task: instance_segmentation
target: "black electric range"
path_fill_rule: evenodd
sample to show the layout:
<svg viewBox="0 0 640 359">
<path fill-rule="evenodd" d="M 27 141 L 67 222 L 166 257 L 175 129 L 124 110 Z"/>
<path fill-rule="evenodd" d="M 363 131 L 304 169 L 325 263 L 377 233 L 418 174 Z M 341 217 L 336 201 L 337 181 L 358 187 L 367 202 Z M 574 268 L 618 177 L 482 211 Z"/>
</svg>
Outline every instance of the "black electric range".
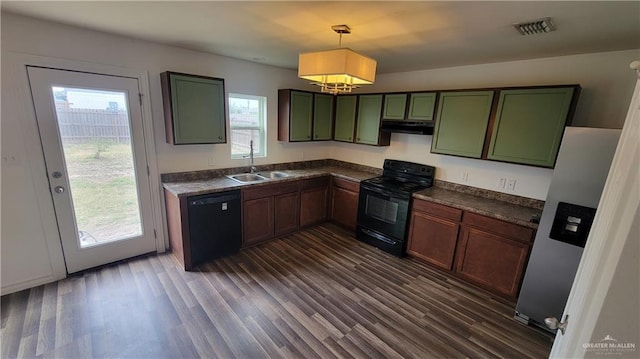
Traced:
<svg viewBox="0 0 640 359">
<path fill-rule="evenodd" d="M 401 256 L 405 254 L 410 201 L 412 193 L 432 187 L 435 175 L 435 167 L 404 161 L 385 159 L 382 176 L 377 177 L 361 182 L 359 200 L 356 238 L 362 241 L 373 245 L 394 255 Z"/>
</svg>

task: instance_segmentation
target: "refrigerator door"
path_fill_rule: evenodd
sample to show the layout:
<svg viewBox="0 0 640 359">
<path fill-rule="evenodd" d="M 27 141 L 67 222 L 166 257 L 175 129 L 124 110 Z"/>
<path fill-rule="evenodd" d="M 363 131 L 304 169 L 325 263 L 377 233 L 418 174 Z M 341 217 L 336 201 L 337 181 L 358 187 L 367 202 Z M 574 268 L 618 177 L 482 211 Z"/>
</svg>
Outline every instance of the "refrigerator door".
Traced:
<svg viewBox="0 0 640 359">
<path fill-rule="evenodd" d="M 561 318 L 584 248 L 578 244 L 551 238 L 550 234 L 555 220 L 557 225 L 556 211 L 560 202 L 576 207 L 597 208 L 615 151 L 621 130 L 572 127 L 566 127 L 540 222 L 526 271 L 516 309 L 516 319 L 538 325 L 548 330 L 544 324 L 544 318 L 549 317 Z M 573 214 L 568 212 L 558 214 L 567 230 L 580 230 L 580 226 L 588 221 L 585 214 Z M 560 205 L 563 212 L 566 205 Z"/>
</svg>

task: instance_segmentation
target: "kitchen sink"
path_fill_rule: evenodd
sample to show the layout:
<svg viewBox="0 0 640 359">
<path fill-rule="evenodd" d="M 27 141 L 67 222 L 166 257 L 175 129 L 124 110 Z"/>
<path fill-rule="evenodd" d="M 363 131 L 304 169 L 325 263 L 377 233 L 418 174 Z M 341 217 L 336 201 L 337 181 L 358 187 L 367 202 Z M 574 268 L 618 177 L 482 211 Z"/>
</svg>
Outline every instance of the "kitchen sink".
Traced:
<svg viewBox="0 0 640 359">
<path fill-rule="evenodd" d="M 261 172 L 257 174 L 259 175 L 269 179 L 276 179 L 289 177 L 289 174 L 288 174 L 284 172 L 276 171 L 270 171 L 266 172 Z"/>
<path fill-rule="evenodd" d="M 265 177 L 258 174 L 252 173 L 242 173 L 244 174 L 229 175 L 225 176 L 227 177 L 238 182 L 243 183 L 247 183 L 263 181 L 269 179 Z"/>
<path fill-rule="evenodd" d="M 289 177 L 290 175 L 284 172 L 278 171 L 266 171 L 258 173 L 246 173 L 230 175 L 225 176 L 240 183 L 251 183 L 269 180 Z"/>
</svg>

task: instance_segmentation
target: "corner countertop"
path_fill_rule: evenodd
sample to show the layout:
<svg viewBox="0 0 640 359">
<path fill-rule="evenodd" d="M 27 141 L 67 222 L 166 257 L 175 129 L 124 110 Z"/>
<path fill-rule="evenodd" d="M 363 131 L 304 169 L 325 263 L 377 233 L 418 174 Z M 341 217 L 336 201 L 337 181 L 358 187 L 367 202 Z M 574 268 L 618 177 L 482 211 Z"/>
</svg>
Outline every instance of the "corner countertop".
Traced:
<svg viewBox="0 0 640 359">
<path fill-rule="evenodd" d="M 330 175 L 356 182 L 379 176 L 379 174 L 340 166 L 323 166 L 315 168 L 294 170 L 278 170 L 278 172 L 283 172 L 289 175 L 289 177 L 268 180 L 259 182 L 249 183 L 240 183 L 228 178 L 224 176 L 219 176 L 204 180 L 184 181 L 163 183 L 163 187 L 169 192 L 177 197 L 181 197 L 213 193 L 242 188 L 262 186 L 277 183 L 281 183 Z"/>
<path fill-rule="evenodd" d="M 287 173 L 289 177 L 250 183 L 240 183 L 224 176 L 226 170 L 203 173 L 183 173 L 162 175 L 168 179 L 162 184 L 166 191 L 177 197 L 183 197 L 221 192 L 230 190 L 262 186 L 330 175 L 352 181 L 357 182 L 379 176 L 382 170 L 338 161 L 328 162 L 314 167 L 283 169 L 273 167 L 267 167 L 263 170 L 276 170 Z M 543 201 L 522 197 L 461 185 L 436 180 L 434 187 L 414 193 L 412 197 L 441 204 L 527 227 L 537 229 L 539 224 L 530 222 L 531 215 L 540 214 L 544 205 Z M 243 171 L 239 170 L 232 173 L 239 173 Z"/>
<path fill-rule="evenodd" d="M 530 217 L 536 214 L 540 215 L 542 211 L 540 203 L 534 206 L 512 203 L 500 200 L 472 194 L 447 189 L 436 186 L 425 190 L 414 193 L 413 197 L 419 199 L 445 205 L 466 211 L 479 214 L 534 229 L 538 229 L 538 224 L 530 222 Z"/>
</svg>

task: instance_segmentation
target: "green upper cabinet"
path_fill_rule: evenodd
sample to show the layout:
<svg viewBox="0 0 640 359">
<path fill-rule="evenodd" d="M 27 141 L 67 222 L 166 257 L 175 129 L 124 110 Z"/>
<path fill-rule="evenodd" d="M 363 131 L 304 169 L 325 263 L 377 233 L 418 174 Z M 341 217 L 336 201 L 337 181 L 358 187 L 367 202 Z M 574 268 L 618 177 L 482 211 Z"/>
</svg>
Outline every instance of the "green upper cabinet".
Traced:
<svg viewBox="0 0 640 359">
<path fill-rule="evenodd" d="M 436 93 L 411 93 L 410 95 L 409 106 L 407 114 L 407 120 L 412 121 L 433 121 L 434 117 L 435 104 L 436 100 Z"/>
<path fill-rule="evenodd" d="M 405 120 L 413 122 L 420 121 L 433 121 L 436 99 L 436 92 L 420 92 L 422 93 L 385 94 L 384 97 L 382 120 L 388 120 L 401 121 Z"/>
<path fill-rule="evenodd" d="M 440 101 L 438 106 L 437 117 L 433 136 L 431 152 L 476 158 L 481 158 L 493 99 L 494 91 L 462 91 L 458 92 L 444 92 L 440 94 Z"/>
<path fill-rule="evenodd" d="M 553 167 L 556 159 L 564 129 L 568 119 L 574 96 L 578 91 L 576 86 L 560 87 L 502 90 L 500 93 L 493 130 L 487 155 L 487 159 L 546 167 Z"/>
<path fill-rule="evenodd" d="M 360 95 L 359 97 L 357 118 L 356 133 L 356 143 L 359 143 L 373 145 L 388 145 L 388 139 L 385 141 L 381 139 L 380 126 L 382 106 L 383 104 L 383 95 Z"/>
<path fill-rule="evenodd" d="M 384 97 L 383 115 L 382 118 L 384 120 L 404 120 L 405 116 L 407 94 L 385 94 Z"/>
<path fill-rule="evenodd" d="M 278 141 L 285 141 L 296 142 L 303 141 L 312 141 L 313 103 L 313 93 L 301 91 L 284 89 L 278 91 L 278 100 L 279 104 L 278 113 Z"/>
<path fill-rule="evenodd" d="M 310 141 L 312 132 L 313 106 L 313 94 L 305 92 L 291 91 L 290 100 L 290 128 L 289 141 Z"/>
<path fill-rule="evenodd" d="M 356 112 L 357 96 L 353 95 L 342 95 L 336 97 L 335 126 L 333 139 L 336 141 L 349 142 L 354 142 L 354 133 L 356 117 Z"/>
<path fill-rule="evenodd" d="M 313 140 L 331 140 L 333 131 L 333 106 L 334 96 L 325 94 L 314 94 L 314 105 L 313 128 Z"/>
<path fill-rule="evenodd" d="M 224 81 L 223 79 L 170 72 L 163 72 L 161 76 L 161 82 L 164 106 L 166 138 L 168 143 L 177 145 L 186 144 L 207 144 L 226 143 L 226 117 Z"/>
<path fill-rule="evenodd" d="M 298 142 L 317 140 L 331 140 L 333 132 L 333 111 L 334 97 L 331 95 L 286 89 L 278 90 L 278 101 L 279 105 L 278 112 L 278 141 Z"/>
</svg>

